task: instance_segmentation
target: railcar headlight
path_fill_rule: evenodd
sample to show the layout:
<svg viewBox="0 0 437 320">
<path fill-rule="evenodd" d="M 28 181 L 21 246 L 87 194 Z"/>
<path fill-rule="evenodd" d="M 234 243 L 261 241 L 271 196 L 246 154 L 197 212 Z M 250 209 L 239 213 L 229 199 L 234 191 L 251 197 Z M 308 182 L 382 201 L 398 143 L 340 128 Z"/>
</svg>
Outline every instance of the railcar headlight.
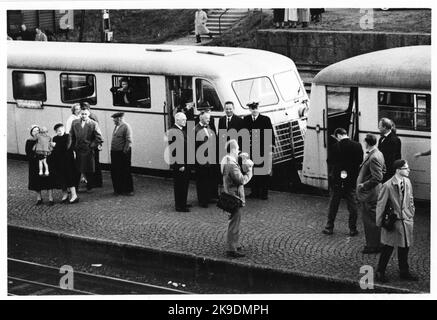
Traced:
<svg viewBox="0 0 437 320">
<path fill-rule="evenodd" d="M 308 108 L 307 104 L 303 104 L 300 108 L 299 107 L 298 114 L 300 118 L 307 117 L 309 108 Z"/>
</svg>

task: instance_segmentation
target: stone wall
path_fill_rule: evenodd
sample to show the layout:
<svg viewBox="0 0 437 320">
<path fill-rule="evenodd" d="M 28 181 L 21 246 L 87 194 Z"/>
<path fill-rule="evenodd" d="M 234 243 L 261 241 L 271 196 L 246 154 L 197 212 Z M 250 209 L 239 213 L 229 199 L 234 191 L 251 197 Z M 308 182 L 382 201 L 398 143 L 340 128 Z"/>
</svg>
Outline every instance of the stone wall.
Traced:
<svg viewBox="0 0 437 320">
<path fill-rule="evenodd" d="M 416 45 L 431 45 L 431 34 L 417 33 L 401 33 L 379 32 L 353 31 L 334 31 L 312 30 L 296 30 L 270 29 L 268 30 L 258 30 L 256 37 L 257 48 L 282 54 L 289 57 L 297 64 L 308 64 L 325 66 L 345 59 L 354 56 L 374 51 L 396 47 Z"/>
</svg>

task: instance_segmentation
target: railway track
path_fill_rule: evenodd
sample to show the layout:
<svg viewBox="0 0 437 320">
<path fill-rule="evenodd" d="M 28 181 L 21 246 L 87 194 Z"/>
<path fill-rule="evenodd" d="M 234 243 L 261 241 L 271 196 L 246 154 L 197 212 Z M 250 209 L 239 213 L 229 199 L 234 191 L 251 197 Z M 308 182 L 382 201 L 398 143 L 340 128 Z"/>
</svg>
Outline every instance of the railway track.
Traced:
<svg viewBox="0 0 437 320">
<path fill-rule="evenodd" d="M 60 280 L 64 273 L 60 273 L 60 269 L 55 267 L 32 262 L 8 258 L 8 296 L 38 295 L 96 295 L 115 294 L 119 295 L 128 294 L 190 294 L 191 292 L 184 291 L 172 288 L 137 282 L 106 276 L 76 271 L 72 275 L 72 280 L 68 289 L 61 288 L 60 284 Z"/>
</svg>

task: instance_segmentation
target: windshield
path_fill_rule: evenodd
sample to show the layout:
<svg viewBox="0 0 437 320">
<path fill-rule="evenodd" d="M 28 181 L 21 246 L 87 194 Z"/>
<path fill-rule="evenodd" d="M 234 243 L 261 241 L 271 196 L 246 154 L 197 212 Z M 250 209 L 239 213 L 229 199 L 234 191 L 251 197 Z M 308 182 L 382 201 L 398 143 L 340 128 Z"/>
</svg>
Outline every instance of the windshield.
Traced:
<svg viewBox="0 0 437 320">
<path fill-rule="evenodd" d="M 283 100 L 287 102 L 300 97 L 304 94 L 300 84 L 299 80 L 297 76 L 292 70 L 280 73 L 274 75 L 274 78 L 278 87 Z"/>
<path fill-rule="evenodd" d="M 241 105 L 245 108 L 249 102 L 258 102 L 260 107 L 270 105 L 277 104 L 279 100 L 277 95 L 269 78 L 267 77 L 262 77 L 258 78 L 235 81 L 231 84 L 233 88 Z"/>
</svg>

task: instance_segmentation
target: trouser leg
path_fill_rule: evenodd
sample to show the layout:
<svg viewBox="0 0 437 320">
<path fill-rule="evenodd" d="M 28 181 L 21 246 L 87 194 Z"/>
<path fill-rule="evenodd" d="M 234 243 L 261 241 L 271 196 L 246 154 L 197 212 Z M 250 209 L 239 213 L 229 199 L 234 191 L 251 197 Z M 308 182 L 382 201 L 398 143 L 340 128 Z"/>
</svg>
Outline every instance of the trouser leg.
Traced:
<svg viewBox="0 0 437 320">
<path fill-rule="evenodd" d="M 400 273 L 404 274 L 409 273 L 408 257 L 409 247 L 398 247 L 398 261 Z"/>
<path fill-rule="evenodd" d="M 184 202 L 183 196 L 184 180 L 184 176 L 182 171 L 181 173 L 178 169 L 174 169 L 173 173 L 174 179 L 174 189 L 175 207 L 178 209 L 185 208 L 186 204 Z"/>
<path fill-rule="evenodd" d="M 227 235 L 227 250 L 230 251 L 236 251 L 239 245 L 239 233 L 241 217 L 241 212 L 239 208 L 236 213 L 232 215 L 232 216 L 229 221 Z"/>
<path fill-rule="evenodd" d="M 207 205 L 209 201 L 209 183 L 208 179 L 209 175 L 208 173 L 209 169 L 207 166 L 197 166 L 196 171 L 196 184 L 197 194 L 198 200 L 200 205 Z"/>
<path fill-rule="evenodd" d="M 382 248 L 379 259 L 378 264 L 377 271 L 383 273 L 385 273 L 387 265 L 389 261 L 394 248 L 394 247 L 386 245 L 385 244 Z"/>
<path fill-rule="evenodd" d="M 380 246 L 380 228 L 376 226 L 376 201 L 372 201 L 368 202 L 362 202 L 360 203 L 365 234 L 366 242 L 366 246 L 371 248 L 375 248 Z"/>
<path fill-rule="evenodd" d="M 118 151 L 111 151 L 111 178 L 113 186 L 114 192 L 117 193 L 121 193 L 120 184 L 120 175 L 121 171 L 120 160 L 120 152 Z"/>
<path fill-rule="evenodd" d="M 131 171 L 131 150 L 130 150 L 126 153 L 122 152 L 122 158 L 121 156 L 122 161 L 121 166 L 122 169 L 120 175 L 121 173 L 121 184 L 122 192 L 126 193 L 130 193 L 133 192 L 133 181 Z"/>
<path fill-rule="evenodd" d="M 334 224 L 338 210 L 342 195 L 340 190 L 337 188 L 333 188 L 331 195 L 330 204 L 329 202 L 328 221 L 326 227 L 328 229 L 332 229 L 334 228 Z"/>
<path fill-rule="evenodd" d="M 347 189 L 344 191 L 344 195 L 349 213 L 349 221 L 348 219 L 349 225 L 349 229 L 352 231 L 357 230 L 357 222 L 358 212 L 356 199 L 355 194 L 355 190 L 353 189 Z"/>
</svg>

